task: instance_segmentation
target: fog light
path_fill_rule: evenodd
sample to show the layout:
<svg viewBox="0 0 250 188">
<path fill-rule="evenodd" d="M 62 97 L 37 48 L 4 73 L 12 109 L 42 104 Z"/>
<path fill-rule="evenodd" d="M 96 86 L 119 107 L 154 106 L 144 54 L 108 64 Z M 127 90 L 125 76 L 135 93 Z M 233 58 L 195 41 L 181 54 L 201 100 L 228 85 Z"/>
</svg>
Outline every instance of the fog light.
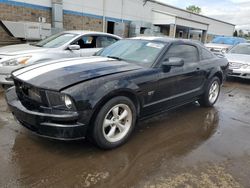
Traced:
<svg viewBox="0 0 250 188">
<path fill-rule="evenodd" d="M 72 109 L 72 102 L 70 98 L 66 95 L 64 97 L 65 106 L 69 109 Z"/>
<path fill-rule="evenodd" d="M 227 49 L 222 49 L 221 51 L 223 54 L 227 52 Z"/>
</svg>

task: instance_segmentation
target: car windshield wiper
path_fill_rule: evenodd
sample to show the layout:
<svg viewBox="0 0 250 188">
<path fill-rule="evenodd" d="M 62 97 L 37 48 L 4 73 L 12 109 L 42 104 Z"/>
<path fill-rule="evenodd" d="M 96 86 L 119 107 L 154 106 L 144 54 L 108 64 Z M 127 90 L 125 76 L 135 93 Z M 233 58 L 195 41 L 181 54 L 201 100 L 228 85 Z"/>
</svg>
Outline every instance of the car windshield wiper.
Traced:
<svg viewBox="0 0 250 188">
<path fill-rule="evenodd" d="M 109 58 L 115 59 L 120 61 L 124 59 L 119 58 L 121 57 L 111 56 L 106 56 Z"/>
</svg>

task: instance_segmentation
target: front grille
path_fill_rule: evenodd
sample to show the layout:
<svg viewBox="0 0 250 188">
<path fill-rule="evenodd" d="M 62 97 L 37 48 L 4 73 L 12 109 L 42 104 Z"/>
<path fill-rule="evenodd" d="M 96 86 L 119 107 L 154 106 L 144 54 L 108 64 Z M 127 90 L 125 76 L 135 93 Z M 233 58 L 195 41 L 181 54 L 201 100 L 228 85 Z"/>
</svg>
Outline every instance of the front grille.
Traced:
<svg viewBox="0 0 250 188">
<path fill-rule="evenodd" d="M 44 91 L 34 87 L 24 82 L 18 80 L 14 80 L 14 81 L 16 88 L 16 92 L 18 97 L 21 102 L 27 109 L 32 110 L 41 111 L 41 107 L 47 107 L 47 102 L 46 96 Z"/>
<path fill-rule="evenodd" d="M 213 52 L 221 52 L 222 50 L 218 48 L 211 48 L 209 49 Z"/>
<path fill-rule="evenodd" d="M 244 64 L 236 62 L 229 62 L 229 64 L 230 68 L 237 69 L 241 68 Z"/>
</svg>

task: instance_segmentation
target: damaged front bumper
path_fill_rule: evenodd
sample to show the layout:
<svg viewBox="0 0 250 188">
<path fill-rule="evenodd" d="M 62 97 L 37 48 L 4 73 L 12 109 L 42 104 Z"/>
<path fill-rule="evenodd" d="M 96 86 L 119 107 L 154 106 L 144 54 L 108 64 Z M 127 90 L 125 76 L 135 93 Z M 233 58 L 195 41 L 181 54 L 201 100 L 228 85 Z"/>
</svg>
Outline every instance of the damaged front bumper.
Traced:
<svg viewBox="0 0 250 188">
<path fill-rule="evenodd" d="M 53 139 L 64 140 L 75 140 L 82 139 L 85 137 L 87 130 L 87 126 L 78 122 L 79 116 L 77 112 L 66 111 L 62 111 L 59 113 L 44 113 L 40 112 L 32 111 L 23 106 L 21 102 L 18 98 L 16 94 L 15 87 L 12 87 L 6 91 L 6 100 L 13 114 L 20 123 L 31 131 L 43 137 L 48 137 Z"/>
</svg>

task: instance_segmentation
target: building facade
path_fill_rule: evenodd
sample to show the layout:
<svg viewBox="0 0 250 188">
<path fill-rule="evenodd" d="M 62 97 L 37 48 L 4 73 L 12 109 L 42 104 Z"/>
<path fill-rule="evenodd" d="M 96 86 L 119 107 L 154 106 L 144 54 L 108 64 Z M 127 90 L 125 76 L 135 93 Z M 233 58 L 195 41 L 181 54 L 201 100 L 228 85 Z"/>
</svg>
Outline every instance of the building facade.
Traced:
<svg viewBox="0 0 250 188">
<path fill-rule="evenodd" d="M 10 29 L 6 26 L 5 21 L 26 23 L 33 22 L 33 28 L 35 23 L 40 23 L 47 24 L 45 28 L 51 28 L 52 34 L 61 30 L 87 30 L 102 31 L 116 34 L 123 37 L 136 36 L 143 34 L 160 35 L 166 35 L 171 37 L 186 38 L 192 38 L 205 42 L 213 37 L 217 35 L 232 36 L 235 25 L 201 15 L 195 14 L 182 9 L 165 4 L 152 0 L 90 0 L 31 0 L 0 0 L 0 18 L 1 22 L 0 29 L 0 45 L 15 43 L 30 39 L 23 37 L 15 37 L 12 31 L 15 26 Z"/>
</svg>

